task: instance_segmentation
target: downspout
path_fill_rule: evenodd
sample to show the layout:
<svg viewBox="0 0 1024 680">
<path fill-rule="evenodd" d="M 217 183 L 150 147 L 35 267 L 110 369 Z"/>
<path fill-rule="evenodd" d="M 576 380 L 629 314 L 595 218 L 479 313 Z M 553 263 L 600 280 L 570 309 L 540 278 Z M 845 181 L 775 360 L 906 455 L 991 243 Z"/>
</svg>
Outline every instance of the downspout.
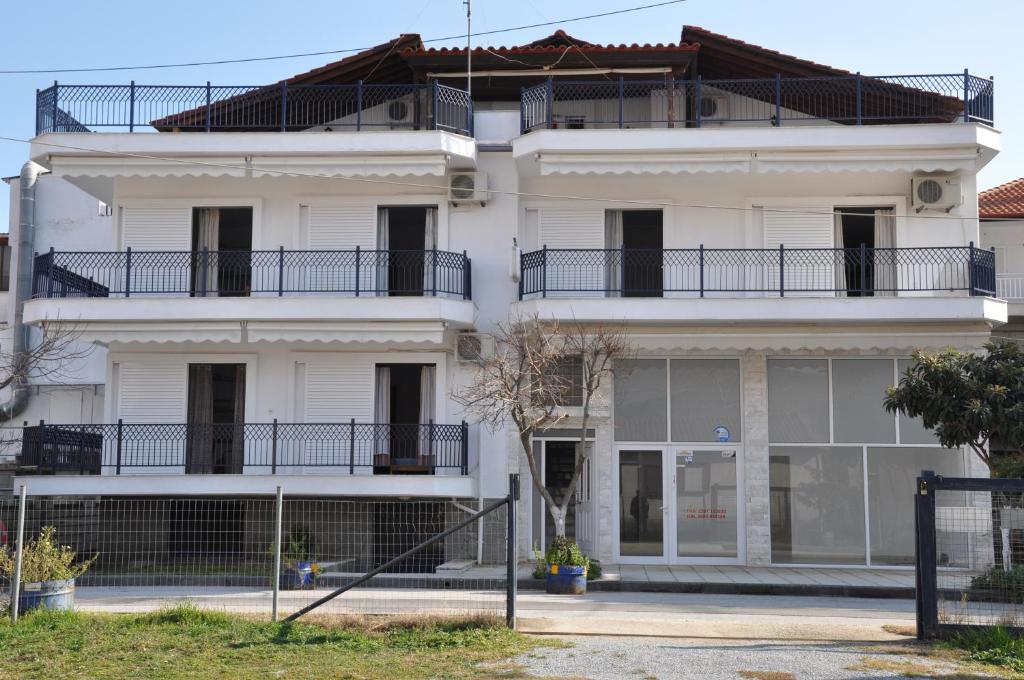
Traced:
<svg viewBox="0 0 1024 680">
<path fill-rule="evenodd" d="M 21 170 L 19 187 L 20 193 L 17 262 L 17 276 L 14 300 L 14 321 L 12 355 L 17 356 L 24 353 L 28 345 L 29 329 L 23 322 L 23 304 L 30 296 L 31 290 L 35 229 L 35 210 L 36 184 L 39 176 L 44 169 L 33 161 L 27 161 Z M 26 409 L 29 399 L 29 389 L 26 376 L 18 376 L 12 384 L 13 393 L 7 401 L 0 405 L 0 422 L 6 422 L 20 415 Z"/>
</svg>

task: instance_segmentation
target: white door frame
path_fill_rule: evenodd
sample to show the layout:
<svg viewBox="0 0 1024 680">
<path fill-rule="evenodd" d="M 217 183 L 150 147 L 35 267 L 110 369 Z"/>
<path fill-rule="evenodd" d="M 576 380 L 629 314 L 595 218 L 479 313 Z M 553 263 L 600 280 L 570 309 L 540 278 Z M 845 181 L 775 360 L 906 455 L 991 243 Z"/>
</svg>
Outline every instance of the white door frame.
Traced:
<svg viewBox="0 0 1024 680">
<path fill-rule="evenodd" d="M 578 507 L 574 509 L 576 532 L 579 536 L 579 528 L 582 524 L 581 519 L 588 520 L 591 526 L 588 527 L 590 536 L 595 537 L 594 528 L 594 493 L 593 484 L 594 472 L 593 453 L 591 453 L 589 474 L 580 477 L 579 484 L 589 482 L 590 487 L 588 496 L 590 505 L 589 511 L 583 513 L 582 519 Z M 579 443 L 579 438 L 574 437 L 540 436 L 533 436 L 531 443 L 540 443 L 542 448 L 538 462 L 538 468 L 541 478 L 540 482 L 542 486 L 546 485 L 546 468 L 547 442 L 568 442 Z M 542 498 L 540 503 L 542 516 L 540 524 L 540 534 L 537 547 L 543 552 L 546 540 L 546 514 L 548 510 Z M 531 539 L 535 520 L 533 515 L 535 503 L 534 499 L 539 493 L 530 482 L 531 500 L 528 507 L 530 515 L 529 523 Z M 596 554 L 596 538 L 590 539 L 595 545 L 591 547 L 591 552 Z M 594 443 L 592 439 L 587 441 L 593 451 Z M 580 502 L 577 493 L 576 505 Z"/>
<path fill-rule="evenodd" d="M 615 562 L 626 564 L 728 565 L 745 565 L 745 501 L 744 448 L 741 443 L 696 442 L 692 443 L 638 443 L 617 443 L 613 446 L 612 465 L 612 490 L 614 527 L 613 534 L 613 554 Z M 677 531 L 678 512 L 676 490 L 676 454 L 681 451 L 726 451 L 735 451 L 736 471 L 736 498 L 737 554 L 732 558 L 708 557 L 678 557 Z M 623 450 L 660 452 L 662 468 L 663 553 L 659 556 L 634 556 L 621 554 L 620 538 L 622 517 L 620 511 L 620 455 Z"/>
</svg>

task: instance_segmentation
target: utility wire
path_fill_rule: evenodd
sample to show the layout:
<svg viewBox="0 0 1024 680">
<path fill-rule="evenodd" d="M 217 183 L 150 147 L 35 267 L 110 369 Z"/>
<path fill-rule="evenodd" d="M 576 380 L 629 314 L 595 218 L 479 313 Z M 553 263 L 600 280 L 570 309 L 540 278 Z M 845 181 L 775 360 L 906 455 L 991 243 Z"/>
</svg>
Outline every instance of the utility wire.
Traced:
<svg viewBox="0 0 1024 680">
<path fill-rule="evenodd" d="M 0 136 L 0 141 L 42 146 L 73 151 L 88 152 L 112 156 L 150 160 L 279 176 L 331 180 L 435 190 L 443 187 L 433 184 L 361 177 L 341 176 L 266 168 L 256 166 L 196 160 L 100 149 L 6 136 Z M 488 188 L 487 194 L 538 199 L 551 199 L 633 205 L 648 207 L 667 207 L 748 212 L 766 212 L 801 215 L 861 215 L 865 213 L 807 208 L 786 208 L 766 206 L 753 207 L 645 200 L 501 190 Z M 968 216 L 918 214 L 907 216 L 914 219 L 967 220 L 983 219 L 987 221 L 1022 221 L 1018 218 L 982 218 L 978 215 Z"/>
<path fill-rule="evenodd" d="M 362 47 L 268 56 L 177 63 L 128 66 L 83 67 L 31 69 L 0 69 L 0 75 L 70 73 L 99 72 L 166 69 L 269 61 L 362 52 L 376 46 Z M 569 18 L 472 33 L 471 38 L 499 34 L 618 15 L 682 3 L 687 0 L 666 0 L 661 2 Z M 462 34 L 421 40 L 424 44 L 464 39 L 468 36 Z"/>
</svg>

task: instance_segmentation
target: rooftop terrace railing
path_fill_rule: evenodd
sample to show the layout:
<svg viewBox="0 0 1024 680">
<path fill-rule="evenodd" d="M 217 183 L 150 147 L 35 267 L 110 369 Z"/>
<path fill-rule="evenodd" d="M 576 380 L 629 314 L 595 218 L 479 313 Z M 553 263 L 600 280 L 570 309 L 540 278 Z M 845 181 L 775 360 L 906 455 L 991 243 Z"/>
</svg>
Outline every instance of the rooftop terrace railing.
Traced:
<svg viewBox="0 0 1024 680">
<path fill-rule="evenodd" d="M 50 132 L 129 131 L 297 131 L 314 129 L 347 130 L 441 130 L 472 136 L 473 107 L 468 92 L 435 82 L 428 84 L 372 84 L 368 83 L 299 85 L 283 83 L 269 86 L 167 85 L 144 85 L 133 83 L 122 85 L 64 85 L 56 82 L 50 87 L 36 92 L 36 135 Z"/>
<path fill-rule="evenodd" d="M 280 296 L 297 294 L 437 296 L 470 300 L 472 296 L 471 260 L 466 254 L 435 250 L 348 250 L 194 251 L 135 251 L 129 248 L 125 251 L 107 252 L 79 252 L 51 251 L 34 257 L 33 296 L 39 298 L 160 296 L 233 297 L 253 295 Z"/>
<path fill-rule="evenodd" d="M 772 125 L 811 125 L 826 122 L 851 125 L 892 123 L 979 122 L 991 125 L 994 121 L 994 80 L 974 76 L 965 71 L 961 74 L 870 76 L 781 77 L 753 79 L 634 80 L 622 77 L 600 81 L 569 81 L 552 79 L 521 91 L 521 128 L 523 133 L 536 129 L 587 129 Z"/>
<path fill-rule="evenodd" d="M 468 474 L 468 424 L 399 424 L 359 423 L 351 420 L 338 423 L 281 423 L 277 422 L 233 424 L 141 424 L 120 422 L 109 424 L 41 424 L 25 427 L 19 464 L 23 474 L 123 474 L 159 472 L 193 474 L 301 474 L 304 468 L 322 468 L 330 474 L 449 471 L 453 474 Z"/>
<path fill-rule="evenodd" d="M 754 294 L 777 296 L 799 295 L 890 296 L 900 293 L 940 292 L 959 293 L 975 296 L 994 296 L 996 292 L 995 253 L 981 248 L 969 247 L 902 248 L 845 248 L 823 249 L 792 248 L 762 249 L 617 249 L 545 249 L 521 254 L 520 299 L 543 297 L 736 297 Z"/>
</svg>

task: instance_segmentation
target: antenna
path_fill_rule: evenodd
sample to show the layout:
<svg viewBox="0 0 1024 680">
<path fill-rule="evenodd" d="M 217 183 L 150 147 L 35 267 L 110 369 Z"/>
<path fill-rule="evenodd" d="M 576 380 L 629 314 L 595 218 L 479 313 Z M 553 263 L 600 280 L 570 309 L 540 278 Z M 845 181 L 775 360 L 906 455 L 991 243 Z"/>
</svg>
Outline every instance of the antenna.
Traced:
<svg viewBox="0 0 1024 680">
<path fill-rule="evenodd" d="M 471 0 L 463 0 L 466 7 L 467 27 L 467 92 L 469 100 L 472 101 L 472 83 L 471 60 Z"/>
</svg>

